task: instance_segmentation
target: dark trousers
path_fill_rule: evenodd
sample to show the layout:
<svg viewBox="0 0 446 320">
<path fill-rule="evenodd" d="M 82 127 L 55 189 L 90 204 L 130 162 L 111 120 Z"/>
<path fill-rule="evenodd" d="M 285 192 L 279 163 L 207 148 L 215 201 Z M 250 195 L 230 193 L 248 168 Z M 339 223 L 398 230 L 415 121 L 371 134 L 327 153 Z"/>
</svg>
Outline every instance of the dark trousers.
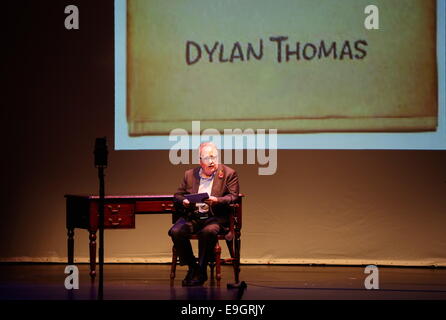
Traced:
<svg viewBox="0 0 446 320">
<path fill-rule="evenodd" d="M 188 237 L 192 234 L 197 234 L 199 239 L 199 256 L 198 261 L 202 270 L 206 270 L 207 265 L 213 256 L 214 252 L 213 251 L 217 241 L 217 236 L 223 229 L 222 220 L 217 217 L 211 217 L 204 220 L 195 220 L 189 221 L 182 217 L 181 216 L 170 229 L 168 233 L 171 237 L 180 261 L 180 265 L 193 265 L 196 261 L 196 257 L 194 256 L 190 240 Z"/>
</svg>

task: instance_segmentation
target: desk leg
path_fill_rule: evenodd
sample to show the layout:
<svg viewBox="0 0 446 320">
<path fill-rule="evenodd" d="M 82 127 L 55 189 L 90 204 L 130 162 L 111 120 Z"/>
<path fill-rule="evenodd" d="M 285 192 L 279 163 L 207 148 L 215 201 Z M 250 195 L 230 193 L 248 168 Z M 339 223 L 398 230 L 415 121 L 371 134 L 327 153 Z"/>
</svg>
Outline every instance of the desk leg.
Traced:
<svg viewBox="0 0 446 320">
<path fill-rule="evenodd" d="M 68 228 L 67 237 L 68 235 L 67 242 L 67 249 L 68 261 L 68 265 L 74 265 L 74 228 Z"/>
<path fill-rule="evenodd" d="M 95 280 L 96 272 L 96 231 L 91 231 L 90 229 L 89 233 L 89 237 L 90 243 L 89 241 L 90 257 L 90 276 L 92 281 L 94 281 Z"/>
</svg>

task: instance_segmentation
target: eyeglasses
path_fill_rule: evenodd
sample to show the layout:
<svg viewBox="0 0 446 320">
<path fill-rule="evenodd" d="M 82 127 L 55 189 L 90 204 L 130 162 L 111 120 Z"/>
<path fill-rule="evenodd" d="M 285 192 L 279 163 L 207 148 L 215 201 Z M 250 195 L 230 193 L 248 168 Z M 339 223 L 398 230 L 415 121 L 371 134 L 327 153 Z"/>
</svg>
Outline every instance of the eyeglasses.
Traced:
<svg viewBox="0 0 446 320">
<path fill-rule="evenodd" d="M 215 162 L 218 158 L 218 156 L 209 156 L 207 157 L 202 157 L 204 158 L 200 157 L 200 159 L 204 162 L 209 163 L 211 161 Z"/>
</svg>

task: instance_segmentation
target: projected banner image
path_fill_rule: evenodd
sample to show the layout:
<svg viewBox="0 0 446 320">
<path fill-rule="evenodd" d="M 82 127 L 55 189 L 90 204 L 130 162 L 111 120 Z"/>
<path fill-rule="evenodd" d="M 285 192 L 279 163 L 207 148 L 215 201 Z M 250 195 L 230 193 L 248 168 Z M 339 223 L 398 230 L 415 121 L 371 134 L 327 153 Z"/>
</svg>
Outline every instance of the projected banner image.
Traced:
<svg viewBox="0 0 446 320">
<path fill-rule="evenodd" d="M 127 0 L 127 58 L 126 62 L 127 82 L 126 105 L 129 136 L 166 135 L 174 128 L 182 128 L 191 131 L 191 121 L 200 120 L 202 129 L 213 128 L 222 131 L 227 128 L 274 128 L 288 133 L 315 132 L 403 132 L 436 131 L 438 123 L 436 0 L 373 1 L 379 11 L 379 29 L 367 29 L 364 22 L 367 17 L 364 11 L 370 1 L 356 0 L 331 1 L 317 0 L 286 0 L 278 1 L 260 0 L 226 1 L 191 0 Z"/>
</svg>

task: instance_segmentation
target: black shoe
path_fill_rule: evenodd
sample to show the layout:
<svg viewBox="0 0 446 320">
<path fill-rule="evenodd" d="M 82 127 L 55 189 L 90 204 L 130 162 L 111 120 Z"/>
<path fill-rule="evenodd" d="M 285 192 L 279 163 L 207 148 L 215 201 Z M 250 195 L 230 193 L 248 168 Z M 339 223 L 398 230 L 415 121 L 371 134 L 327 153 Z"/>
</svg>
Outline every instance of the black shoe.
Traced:
<svg viewBox="0 0 446 320">
<path fill-rule="evenodd" d="M 201 286 L 206 282 L 208 278 L 207 277 L 207 273 L 205 269 L 205 271 L 199 270 L 201 271 L 197 274 L 199 275 L 193 278 L 193 279 L 188 282 L 188 286 Z"/>
<path fill-rule="evenodd" d="M 200 269 L 197 263 L 193 265 L 189 266 L 189 269 L 186 275 L 186 276 L 182 282 L 182 286 L 190 286 L 190 282 L 198 277 L 200 270 Z"/>
</svg>

